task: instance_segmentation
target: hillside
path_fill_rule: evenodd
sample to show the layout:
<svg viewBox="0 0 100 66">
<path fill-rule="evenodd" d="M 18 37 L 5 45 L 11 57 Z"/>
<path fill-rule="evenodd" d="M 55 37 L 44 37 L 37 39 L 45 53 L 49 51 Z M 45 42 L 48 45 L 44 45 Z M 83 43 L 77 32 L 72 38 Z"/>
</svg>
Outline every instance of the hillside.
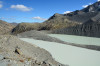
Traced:
<svg viewBox="0 0 100 66">
<path fill-rule="evenodd" d="M 78 24 L 82 24 L 75 21 L 74 22 L 71 20 L 67 18 L 69 17 L 62 15 L 64 14 L 59 14 L 57 13 L 55 14 L 48 19 L 47 21 L 43 22 L 43 24 L 45 24 L 44 28 L 46 28 L 41 30 L 45 30 L 48 26 L 48 30 L 52 30 L 61 28 L 74 26 Z"/>
<path fill-rule="evenodd" d="M 17 25 L 12 31 L 13 34 L 17 34 L 28 31 L 33 30 L 38 30 L 40 27 L 40 23 L 21 23 Z"/>
<path fill-rule="evenodd" d="M 13 34 L 17 34 L 28 31 L 33 30 L 40 30 L 38 31 L 43 30 L 52 30 L 62 28 L 74 26 L 78 24 L 79 24 L 81 23 L 70 21 L 70 20 L 66 18 L 67 17 L 60 14 L 57 13 L 55 14 L 51 17 L 49 17 L 51 18 L 46 21 L 42 23 L 21 23 L 16 26 L 12 31 Z"/>
<path fill-rule="evenodd" d="M 100 22 L 93 22 L 91 19 L 90 21 L 85 23 L 81 25 L 79 25 L 72 27 L 60 29 L 52 31 L 54 33 L 59 34 L 63 34 L 76 35 L 84 36 L 95 37 L 100 37 Z"/>
<path fill-rule="evenodd" d="M 0 20 L 0 34 L 6 34 L 11 32 L 11 31 L 14 27 L 14 25 L 12 25 L 4 21 Z"/>
<path fill-rule="evenodd" d="M 19 24 L 15 22 L 11 23 L 9 23 L 15 26 L 17 26 Z"/>
<path fill-rule="evenodd" d="M 42 23 L 34 24 L 35 23 L 31 24 L 27 23 L 22 23 L 15 27 L 12 32 L 14 34 L 22 33 L 23 32 L 33 30 L 40 30 L 38 31 L 43 30 L 49 30 L 53 31 L 52 33 L 68 34 L 77 35 L 90 36 L 95 37 L 99 37 L 100 30 L 99 30 L 100 14 L 100 1 L 99 1 L 95 3 L 91 5 L 90 5 L 87 7 L 81 10 L 77 10 L 73 12 L 66 14 L 59 14 L 57 13 L 50 17 L 49 19 Z"/>
<path fill-rule="evenodd" d="M 61 30 L 61 28 L 56 30 L 53 30 L 53 33 L 62 34 L 78 35 L 83 36 L 98 37 L 100 37 L 100 1 L 98 2 L 97 2 L 89 6 L 88 7 L 81 10 L 76 11 L 68 14 L 65 14 L 65 16 L 70 16 L 68 17 L 69 19 L 70 20 L 75 21 L 81 23 L 81 24 L 71 27 L 62 28 Z"/>
</svg>

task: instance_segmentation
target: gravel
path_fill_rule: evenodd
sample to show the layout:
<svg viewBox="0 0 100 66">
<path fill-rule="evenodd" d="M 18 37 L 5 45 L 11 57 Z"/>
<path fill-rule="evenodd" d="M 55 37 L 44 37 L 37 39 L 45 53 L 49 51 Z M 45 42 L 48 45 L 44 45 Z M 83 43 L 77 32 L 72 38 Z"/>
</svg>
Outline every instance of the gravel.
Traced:
<svg viewBox="0 0 100 66">
<path fill-rule="evenodd" d="M 43 49 L 38 47 L 38 46 L 30 44 L 30 43 L 25 42 L 21 40 L 15 36 L 9 35 L 1 35 L 0 38 L 0 66 L 57 66 L 61 65 L 59 66 L 64 66 L 64 65 L 58 62 L 53 59 L 51 54 L 47 51 Z"/>
<path fill-rule="evenodd" d="M 31 30 L 33 31 L 29 31 L 18 34 L 16 35 L 20 38 L 31 38 L 39 40 L 47 41 L 52 42 L 56 42 L 65 44 L 65 42 L 53 37 L 48 36 L 47 33 L 41 31 Z"/>
</svg>

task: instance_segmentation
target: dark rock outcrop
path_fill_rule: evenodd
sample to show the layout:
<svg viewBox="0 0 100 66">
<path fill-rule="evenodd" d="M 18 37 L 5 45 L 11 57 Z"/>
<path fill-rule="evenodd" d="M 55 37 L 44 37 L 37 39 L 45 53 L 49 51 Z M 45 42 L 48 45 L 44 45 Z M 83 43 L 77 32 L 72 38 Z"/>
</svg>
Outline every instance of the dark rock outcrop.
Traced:
<svg viewBox="0 0 100 66">
<path fill-rule="evenodd" d="M 54 29 L 53 33 L 61 34 L 65 34 L 76 35 L 84 36 L 95 37 L 100 37 L 100 22 L 94 22 L 91 20 L 88 21 L 88 22 L 81 24 L 83 25 L 79 25 L 72 27 L 66 28 L 55 30 Z"/>
</svg>

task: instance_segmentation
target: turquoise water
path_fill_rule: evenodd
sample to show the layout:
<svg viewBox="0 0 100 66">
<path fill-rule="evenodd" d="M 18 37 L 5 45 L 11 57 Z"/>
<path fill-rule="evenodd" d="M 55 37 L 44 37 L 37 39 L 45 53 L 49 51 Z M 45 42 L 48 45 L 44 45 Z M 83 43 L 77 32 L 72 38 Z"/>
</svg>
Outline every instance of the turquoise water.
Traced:
<svg viewBox="0 0 100 66">
<path fill-rule="evenodd" d="M 55 34 L 48 34 L 49 36 L 54 37 L 66 42 L 80 44 L 91 45 L 95 45 L 100 46 L 100 38 L 96 38 L 90 37 L 81 36 L 69 35 Z"/>
<path fill-rule="evenodd" d="M 64 64 L 68 64 L 70 66 L 100 66 L 100 51 L 98 51 L 82 48 L 73 46 L 61 44 L 60 43 L 50 42 L 39 40 L 32 39 L 26 38 L 21 38 L 21 40 L 28 42 L 32 44 L 34 44 L 40 47 L 45 49 L 51 53 L 53 57 L 54 59 L 55 57 L 55 60 L 59 62 Z"/>
</svg>

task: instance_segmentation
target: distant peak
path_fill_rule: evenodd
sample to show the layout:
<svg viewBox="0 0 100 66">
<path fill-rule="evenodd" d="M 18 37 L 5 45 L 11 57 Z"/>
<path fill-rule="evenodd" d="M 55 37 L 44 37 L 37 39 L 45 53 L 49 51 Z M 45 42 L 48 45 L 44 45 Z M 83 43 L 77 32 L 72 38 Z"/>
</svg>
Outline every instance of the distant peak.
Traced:
<svg viewBox="0 0 100 66">
<path fill-rule="evenodd" d="M 56 17 L 57 16 L 61 16 L 63 14 L 56 13 L 52 16 Z"/>
<path fill-rule="evenodd" d="M 95 3 L 90 5 L 87 7 L 83 9 L 82 10 L 82 11 L 87 12 L 93 12 L 100 11 L 100 1 L 99 1 Z"/>
<path fill-rule="evenodd" d="M 59 13 L 55 13 L 54 15 L 61 15 Z"/>
</svg>

